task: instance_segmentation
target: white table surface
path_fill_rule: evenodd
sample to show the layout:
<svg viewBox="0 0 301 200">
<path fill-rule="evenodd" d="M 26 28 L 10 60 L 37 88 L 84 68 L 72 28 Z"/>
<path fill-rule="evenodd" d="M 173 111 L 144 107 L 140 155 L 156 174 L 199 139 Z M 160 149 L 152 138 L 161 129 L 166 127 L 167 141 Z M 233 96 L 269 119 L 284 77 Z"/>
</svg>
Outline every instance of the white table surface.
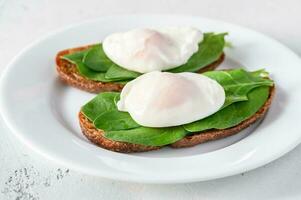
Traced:
<svg viewBox="0 0 301 200">
<path fill-rule="evenodd" d="M 242 174 L 231 177 L 211 181 L 187 184 L 171 185 L 145 185 L 113 181 L 85 175 L 68 169 L 51 162 L 31 151 L 17 140 L 5 127 L 2 120 L 0 120 L 0 199 L 34 200 L 39 199 L 123 199 L 207 199 L 301 199 L 301 145 L 285 156 L 261 168 Z M 0 0 L 0 73 L 14 56 L 25 46 L 41 36 L 53 30 L 71 24 L 105 15 L 143 13 L 164 13 L 196 15 L 223 20 L 252 28 L 275 38 L 289 47 L 301 56 L 301 2 L 297 0 L 229 0 L 225 1 L 211 0 L 87 0 L 83 1 L 67 0 Z"/>
</svg>

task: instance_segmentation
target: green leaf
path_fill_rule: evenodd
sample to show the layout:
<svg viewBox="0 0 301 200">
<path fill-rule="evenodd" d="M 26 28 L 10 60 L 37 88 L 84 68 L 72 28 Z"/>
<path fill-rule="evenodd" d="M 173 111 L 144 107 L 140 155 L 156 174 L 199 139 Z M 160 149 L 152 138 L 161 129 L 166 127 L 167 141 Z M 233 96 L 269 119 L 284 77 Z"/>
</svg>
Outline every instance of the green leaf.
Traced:
<svg viewBox="0 0 301 200">
<path fill-rule="evenodd" d="M 97 45 L 93 45 L 88 48 L 81 51 L 77 51 L 73 53 L 67 54 L 62 56 L 61 58 L 66 60 L 74 64 L 77 64 L 78 61 L 82 61 L 85 55 L 90 49 L 99 45 L 100 44 L 95 44 Z"/>
<path fill-rule="evenodd" d="M 106 72 L 110 67 L 110 66 L 114 64 L 106 55 L 104 51 L 103 52 L 102 44 L 98 44 L 88 49 L 88 50 L 85 54 L 82 60 L 85 65 L 89 68 L 95 71 L 100 72 Z"/>
<path fill-rule="evenodd" d="M 224 71 L 213 71 L 202 73 L 205 75 L 215 80 L 221 84 L 225 91 L 226 95 L 226 99 L 223 108 L 235 102 L 248 100 L 247 94 L 253 89 L 257 87 L 266 86 L 271 86 L 273 85 L 273 81 L 269 79 L 266 78 L 266 72 L 264 70 L 260 70 L 255 72 L 248 72 L 241 68 L 239 69 Z M 263 79 L 262 74 L 265 74 L 264 78 Z"/>
<path fill-rule="evenodd" d="M 86 49 L 86 50 L 81 51 L 65 55 L 61 57 L 61 58 L 66 60 L 74 64 L 77 64 L 77 62 L 81 62 L 84 56 L 87 52 L 90 49 Z"/>
<path fill-rule="evenodd" d="M 216 71 L 204 73 L 209 77 L 219 82 L 226 90 L 227 99 L 230 99 L 223 108 L 214 114 L 204 119 L 188 124 L 182 126 L 163 128 L 153 128 L 143 127 L 136 123 L 131 117 L 129 113 L 118 111 L 116 105 L 120 98 L 120 93 L 109 92 L 100 94 L 83 106 L 81 111 L 84 113 L 87 118 L 93 122 L 96 128 L 105 130 L 105 137 L 117 141 L 154 146 L 161 146 L 172 143 L 182 138 L 190 132 L 198 132 L 210 129 L 221 129 L 233 127 L 251 116 L 259 110 L 261 106 L 265 103 L 269 95 L 269 86 L 273 86 L 273 81 L 267 79 L 268 73 L 264 70 L 260 70 L 253 72 L 248 72 L 242 69 L 236 69 L 234 70 L 230 70 L 225 73 L 224 71 Z"/>
<path fill-rule="evenodd" d="M 116 104 L 115 103 L 115 99 L 119 98 L 120 94 L 121 93 L 113 92 L 104 92 L 106 93 L 101 93 L 99 94 L 94 98 L 86 104 L 81 108 L 82 113 L 91 121 L 93 122 L 98 116 L 107 111 L 110 111 L 117 110 Z"/>
<path fill-rule="evenodd" d="M 237 125 L 246 119 L 247 119 L 256 113 L 264 104 L 268 98 L 269 92 L 270 87 L 263 86 L 255 89 L 249 92 L 248 97 L 248 101 L 237 102 L 232 104 L 227 107 L 208 117 L 198 121 L 188 124 L 184 125 L 185 129 L 190 132 L 198 132 L 207 130 L 212 129 L 224 129 L 232 127 Z"/>
<path fill-rule="evenodd" d="M 83 62 L 84 58 L 90 50 L 95 48 L 99 48 L 99 45 L 94 45 L 89 48 L 82 51 L 80 51 L 62 56 L 62 59 L 64 59 L 76 65 L 77 68 L 80 74 L 85 77 L 91 80 L 105 82 L 110 82 L 113 81 L 105 78 L 105 73 L 103 72 L 95 71 L 87 67 Z"/>
<path fill-rule="evenodd" d="M 241 101 L 248 101 L 248 93 L 253 89 L 257 87 L 266 86 L 270 86 L 274 83 L 268 79 L 261 78 L 262 74 L 266 74 L 265 70 L 259 70 L 255 72 L 248 72 L 242 69 L 234 69 L 236 70 L 222 71 L 216 71 L 205 73 L 204 74 L 213 79 L 217 81 L 225 88 L 226 92 L 226 101 L 223 107 L 224 108 L 236 102 Z M 138 124 L 132 120 L 131 116 L 127 113 L 114 110 L 112 113 L 108 112 L 99 116 L 98 120 L 94 121 L 94 125 L 99 129 L 106 130 L 120 130 L 127 129 L 136 128 Z M 116 102 L 119 100 L 115 99 L 114 101 Z M 115 97 L 119 99 L 119 96 Z"/>
<path fill-rule="evenodd" d="M 128 70 L 118 66 L 106 56 L 104 52 L 101 44 L 97 44 L 85 50 L 69 54 L 62 56 L 62 58 L 76 65 L 78 70 L 81 75 L 91 80 L 105 82 L 113 82 L 111 81 L 117 82 L 121 84 L 125 84 L 126 82 L 135 78 L 142 74 Z"/>
<path fill-rule="evenodd" d="M 127 112 L 121 112 L 117 110 L 108 110 L 97 117 L 93 122 L 95 126 L 96 127 L 105 131 L 109 131 L 122 130 L 130 129 L 140 127 L 140 125 L 135 122 Z"/>
<path fill-rule="evenodd" d="M 198 51 L 194 54 L 192 56 L 188 61 L 188 62 L 176 68 L 174 68 L 167 71 L 177 73 L 182 72 L 194 72 L 210 64 L 219 59 L 222 53 L 223 53 L 223 49 L 225 45 L 225 40 L 224 38 L 227 33 L 213 34 L 215 33 L 206 33 L 205 32 L 203 41 L 199 43 L 199 47 Z"/>
<path fill-rule="evenodd" d="M 63 56 L 62 58 L 67 60 L 72 63 L 76 64 L 79 70 L 81 75 L 91 80 L 105 82 L 119 82 L 123 83 L 130 80 L 137 78 L 140 74 L 140 73 L 128 70 L 119 66 L 109 59 L 104 52 L 101 44 L 97 44 L 92 46 L 88 49 Z M 211 33 L 204 33 L 204 40 L 200 42 L 198 51 L 189 59 L 187 63 L 183 65 L 167 71 L 178 73 L 179 72 L 194 72 L 210 64 L 219 59 L 220 55 L 223 53 L 223 49 L 225 45 L 224 36 L 225 38 L 226 33 L 217 34 Z"/>
<path fill-rule="evenodd" d="M 186 132 L 184 128 L 180 126 L 176 127 L 162 128 L 155 128 L 141 127 L 133 129 L 128 130 L 112 131 L 106 131 L 104 135 L 105 137 L 114 141 L 129 142 L 127 143 L 139 144 L 149 146 L 162 146 L 173 143 L 181 139 L 186 136 Z"/>
<path fill-rule="evenodd" d="M 136 78 L 141 75 L 140 73 L 124 69 L 115 64 L 113 64 L 108 70 L 105 75 L 105 78 L 112 80 L 127 80 Z"/>
<path fill-rule="evenodd" d="M 76 62 L 76 65 L 78 70 L 81 75 L 91 80 L 105 82 L 110 82 L 113 80 L 109 80 L 105 78 L 105 73 L 101 72 L 97 72 L 92 70 L 85 66 L 85 64 L 80 61 Z"/>
</svg>

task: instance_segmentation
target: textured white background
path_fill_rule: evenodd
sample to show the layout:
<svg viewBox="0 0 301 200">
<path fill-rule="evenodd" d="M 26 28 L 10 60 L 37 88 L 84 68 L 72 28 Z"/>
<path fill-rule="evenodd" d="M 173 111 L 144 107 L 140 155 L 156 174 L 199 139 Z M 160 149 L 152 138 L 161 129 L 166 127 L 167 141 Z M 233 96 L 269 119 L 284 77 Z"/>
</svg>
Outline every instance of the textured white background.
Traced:
<svg viewBox="0 0 301 200">
<path fill-rule="evenodd" d="M 250 172 L 227 178 L 205 182 L 177 185 L 148 185 L 119 182 L 83 175 L 50 162 L 32 152 L 17 141 L 4 126 L 0 119 L 0 199 L 17 199 L 21 200 L 46 199 L 188 199 L 229 199 L 233 200 L 240 199 L 301 199 L 301 146 L 274 162 L 263 167 Z M 37 38 L 53 30 L 74 23 L 104 15 L 138 13 L 164 13 L 197 15 L 212 18 L 219 19 L 249 27 L 262 32 L 279 40 L 301 55 L 301 2 L 297 0 L 229 0 L 225 1 L 211 0 L 87 0 L 83 1 L 71 0 L 0 0 L 0 74 L 11 59 L 25 46 Z M 287 135 L 292 127 L 288 127 Z"/>
</svg>

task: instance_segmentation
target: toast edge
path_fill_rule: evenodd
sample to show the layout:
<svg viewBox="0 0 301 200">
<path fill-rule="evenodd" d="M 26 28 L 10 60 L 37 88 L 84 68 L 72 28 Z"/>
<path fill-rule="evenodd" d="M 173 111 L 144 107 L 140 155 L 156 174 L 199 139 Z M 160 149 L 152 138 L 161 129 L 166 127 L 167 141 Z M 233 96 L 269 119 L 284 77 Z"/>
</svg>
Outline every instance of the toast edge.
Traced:
<svg viewBox="0 0 301 200">
<path fill-rule="evenodd" d="M 187 136 L 184 138 L 170 145 L 171 147 L 176 148 L 190 147 L 209 141 L 224 138 L 235 134 L 248 127 L 254 123 L 259 119 L 263 117 L 264 117 L 271 105 L 273 98 L 275 94 L 275 86 L 271 87 L 269 97 L 265 103 L 254 115 L 247 119 L 243 121 L 239 124 L 233 127 L 225 129 L 219 130 L 211 130 L 201 133 L 197 133 L 193 135 L 189 136 Z"/>
<path fill-rule="evenodd" d="M 90 80 L 80 75 L 75 65 L 61 58 L 64 55 L 84 50 L 90 47 L 92 45 L 89 45 L 85 46 L 79 47 L 63 50 L 57 53 L 55 60 L 56 60 L 56 69 L 61 80 L 68 85 L 72 86 L 79 89 L 92 93 L 96 93 L 112 91 L 121 91 L 124 85 L 112 82 L 106 83 Z M 223 62 L 225 58 L 225 54 L 223 53 L 218 60 L 199 70 L 198 73 L 202 73 L 202 72 L 214 70 L 216 68 Z"/>
<path fill-rule="evenodd" d="M 83 133 L 90 141 L 98 146 L 112 151 L 126 153 L 137 152 L 141 152 L 155 150 L 162 148 L 160 147 L 148 146 L 142 145 L 123 142 L 121 142 L 110 140 L 104 137 L 104 131 L 97 129 L 96 128 L 90 120 L 81 112 L 79 112 L 79 116 L 78 114 L 81 129 Z"/>
<path fill-rule="evenodd" d="M 61 51 L 57 54 L 55 59 L 56 63 L 56 69 L 61 80 L 68 85 L 72 86 L 79 89 L 92 93 L 96 93 L 112 91 L 121 91 L 123 87 L 123 85 L 122 84 L 114 83 L 105 83 L 97 81 L 90 80 L 80 75 L 75 65 L 61 58 L 64 55 L 84 50 L 90 47 L 92 45 L 88 45 L 86 46 L 78 47 Z"/>
<path fill-rule="evenodd" d="M 169 145 L 173 148 L 178 148 L 191 147 L 205 142 L 219 139 L 227 137 L 238 133 L 249 126 L 254 123 L 259 119 L 263 117 L 267 112 L 272 102 L 273 98 L 275 94 L 275 86 L 271 87 L 269 97 L 265 103 L 254 115 L 235 126 L 227 129 L 219 130 L 210 130 L 205 132 L 199 133 L 189 136 L 187 136 L 180 140 L 174 143 Z M 82 112 L 79 112 L 79 120 L 81 129 L 85 136 L 93 143 L 103 148 L 113 151 L 125 153 L 138 152 L 142 152 L 160 149 L 161 147 L 148 146 L 123 142 L 113 141 L 108 139 L 103 136 L 104 132 L 101 130 L 96 129 L 92 122 L 88 120 Z"/>
</svg>

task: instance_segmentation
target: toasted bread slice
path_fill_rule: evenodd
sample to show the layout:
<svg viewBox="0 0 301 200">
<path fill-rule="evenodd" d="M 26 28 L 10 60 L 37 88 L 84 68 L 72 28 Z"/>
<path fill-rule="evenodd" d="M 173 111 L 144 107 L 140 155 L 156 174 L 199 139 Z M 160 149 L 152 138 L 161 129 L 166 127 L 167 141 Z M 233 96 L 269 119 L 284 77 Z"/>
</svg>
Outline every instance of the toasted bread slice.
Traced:
<svg viewBox="0 0 301 200">
<path fill-rule="evenodd" d="M 61 79 L 62 80 L 67 84 L 80 89 L 88 92 L 95 93 L 110 91 L 121 91 L 123 87 L 123 85 L 121 84 L 112 82 L 106 83 L 90 80 L 80 75 L 75 65 L 61 58 L 64 55 L 84 50 L 90 47 L 92 45 L 88 45 L 86 46 L 68 49 L 59 52 L 56 57 L 56 68 L 59 75 Z M 207 66 L 198 71 L 199 73 L 207 71 L 214 70 L 217 66 L 223 62 L 225 56 L 223 53 L 218 60 Z"/>
<path fill-rule="evenodd" d="M 241 130 L 246 128 L 264 116 L 268 110 L 270 106 L 275 92 L 275 88 L 271 86 L 269 97 L 265 103 L 254 115 L 235 126 L 227 129 L 219 130 L 214 129 L 194 134 L 186 137 L 170 145 L 171 147 L 175 148 L 190 147 L 202 143 L 213 140 L 215 140 L 236 134 L 240 132 Z M 103 136 L 104 132 L 96 128 L 90 120 L 89 121 L 81 111 L 79 117 L 80 126 L 85 136 L 93 143 L 103 148 L 113 151 L 126 153 L 135 152 L 141 152 L 160 149 L 161 147 L 148 146 L 123 142 L 113 141 L 108 139 Z"/>
</svg>

